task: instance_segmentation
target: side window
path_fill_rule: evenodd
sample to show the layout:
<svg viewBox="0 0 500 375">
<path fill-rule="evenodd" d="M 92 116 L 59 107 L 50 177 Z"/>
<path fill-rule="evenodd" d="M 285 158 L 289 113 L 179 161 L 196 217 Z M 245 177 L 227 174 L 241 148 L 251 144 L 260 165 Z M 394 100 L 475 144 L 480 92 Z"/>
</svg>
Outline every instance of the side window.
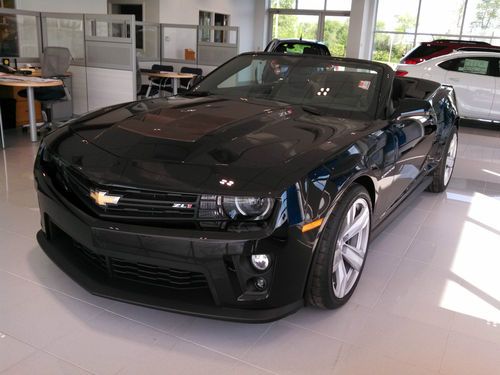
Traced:
<svg viewBox="0 0 500 375">
<path fill-rule="evenodd" d="M 467 57 L 469 58 L 464 58 L 452 60 L 453 63 L 448 66 L 448 70 L 471 74 L 486 75 L 488 74 L 488 70 L 490 61 L 488 58 L 472 57 Z M 443 67 L 442 64 L 439 66 Z"/>
<path fill-rule="evenodd" d="M 451 59 L 453 60 L 448 60 L 443 62 L 437 65 L 446 70 L 456 71 L 454 70 L 456 70 L 455 66 L 456 67 L 462 59 Z"/>
<path fill-rule="evenodd" d="M 489 59 L 471 58 L 464 58 L 463 61 L 463 65 L 458 65 L 458 71 L 465 73 L 487 75 L 488 71 Z"/>
</svg>

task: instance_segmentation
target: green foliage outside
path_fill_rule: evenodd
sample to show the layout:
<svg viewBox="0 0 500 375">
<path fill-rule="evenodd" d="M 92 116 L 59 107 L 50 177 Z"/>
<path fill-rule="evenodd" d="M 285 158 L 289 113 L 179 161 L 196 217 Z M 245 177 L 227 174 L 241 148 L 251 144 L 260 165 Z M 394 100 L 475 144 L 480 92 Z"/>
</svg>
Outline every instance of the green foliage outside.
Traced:
<svg viewBox="0 0 500 375">
<path fill-rule="evenodd" d="M 348 34 L 349 24 L 347 20 L 343 22 L 338 20 L 332 20 L 326 19 L 324 29 L 324 42 L 328 47 L 332 55 L 337 56 L 345 56 L 346 52 L 347 40 Z"/>
<path fill-rule="evenodd" d="M 300 38 L 313 40 L 317 40 L 317 22 L 299 22 L 299 17 L 294 15 L 274 15 L 273 24 L 273 30 L 272 37 L 281 39 L 286 38 Z M 348 21 L 344 21 L 325 19 L 324 36 L 324 41 L 330 50 L 331 54 L 337 56 L 345 56 L 347 42 L 348 28 Z"/>
<path fill-rule="evenodd" d="M 409 40 L 407 35 L 399 34 L 375 33 L 374 46 L 372 59 L 376 61 L 395 63 L 398 63 L 401 58 L 405 54 L 413 47 L 413 39 Z M 408 14 L 397 15 L 397 24 L 394 31 L 401 32 L 413 32 L 415 28 L 416 18 Z M 377 21 L 376 30 L 384 30 L 386 25 L 381 21 Z"/>
<path fill-rule="evenodd" d="M 373 60 L 396 64 L 413 46 L 413 41 L 416 24 L 416 17 L 408 12 L 396 16 L 396 27 L 393 31 L 407 34 L 375 33 L 374 39 Z M 311 23 L 303 18 L 299 22 L 299 16 L 294 15 L 274 14 L 273 23 L 272 38 L 301 38 L 315 40 L 317 36 L 317 17 L 313 18 Z M 326 17 L 324 28 L 324 42 L 334 56 L 345 56 L 348 32 L 348 21 L 343 22 L 337 19 L 330 19 Z M 476 29 L 500 29 L 500 0 L 482 0 L 475 8 L 475 19 L 470 25 Z M 273 0 L 274 7 L 289 8 L 295 8 L 295 0 Z M 386 30 L 383 21 L 377 21 L 376 30 Z M 463 17 L 463 6 L 458 11 Z"/>
<path fill-rule="evenodd" d="M 475 21 L 471 23 L 473 27 L 484 30 L 492 28 L 496 29 L 500 28 L 500 0 L 484 0 L 476 6 L 476 10 Z"/>
<path fill-rule="evenodd" d="M 273 18 L 273 30 L 272 37 L 281 39 L 286 38 L 298 38 L 311 39 L 315 40 L 317 35 L 317 23 L 303 22 L 299 22 L 298 19 L 300 17 L 293 15 L 282 15 L 276 14 Z"/>
</svg>

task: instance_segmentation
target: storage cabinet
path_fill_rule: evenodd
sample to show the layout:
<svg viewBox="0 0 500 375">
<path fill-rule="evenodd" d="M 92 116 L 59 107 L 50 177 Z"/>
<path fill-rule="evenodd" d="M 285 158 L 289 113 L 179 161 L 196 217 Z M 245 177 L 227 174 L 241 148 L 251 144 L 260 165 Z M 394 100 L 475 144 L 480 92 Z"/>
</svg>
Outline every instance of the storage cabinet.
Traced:
<svg viewBox="0 0 500 375">
<path fill-rule="evenodd" d="M 20 87 L 16 87 L 0 86 L 0 98 L 12 98 L 16 100 L 16 105 L 15 107 L 16 111 L 15 115 L 16 121 L 16 126 L 21 126 L 29 123 L 29 118 L 28 103 L 27 98 L 24 98 L 18 95 L 19 90 L 20 91 L 24 89 Z M 43 121 L 41 113 L 41 106 L 39 101 L 35 101 L 35 109 L 36 121 L 39 122 Z"/>
</svg>

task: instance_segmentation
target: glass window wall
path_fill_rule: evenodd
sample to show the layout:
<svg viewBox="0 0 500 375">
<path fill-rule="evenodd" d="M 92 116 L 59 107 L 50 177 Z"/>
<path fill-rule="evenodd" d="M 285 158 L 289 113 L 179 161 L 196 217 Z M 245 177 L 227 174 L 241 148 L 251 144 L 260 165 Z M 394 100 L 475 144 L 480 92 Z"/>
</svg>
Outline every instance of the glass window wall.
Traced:
<svg viewBox="0 0 500 375">
<path fill-rule="evenodd" d="M 423 42 L 427 42 L 439 39 L 450 39 L 486 42 L 495 45 L 500 45 L 500 9 L 496 0 L 406 0 L 402 8 L 400 0 L 378 0 L 377 18 L 373 43 L 373 60 L 396 64 L 406 52 Z"/>
</svg>

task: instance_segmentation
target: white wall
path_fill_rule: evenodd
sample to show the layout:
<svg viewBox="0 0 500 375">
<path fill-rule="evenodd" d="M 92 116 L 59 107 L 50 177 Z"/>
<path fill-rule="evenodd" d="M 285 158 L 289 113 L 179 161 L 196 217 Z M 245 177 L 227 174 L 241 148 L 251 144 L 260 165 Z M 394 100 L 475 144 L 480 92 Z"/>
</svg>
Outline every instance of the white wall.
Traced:
<svg viewBox="0 0 500 375">
<path fill-rule="evenodd" d="M 251 51 L 255 49 L 254 44 L 254 13 L 255 5 L 254 0 L 160 0 L 160 23 L 185 24 L 198 24 L 199 20 L 199 11 L 201 10 L 226 14 L 230 14 L 230 26 L 238 26 L 240 29 L 240 52 Z"/>
<path fill-rule="evenodd" d="M 16 0 L 16 5 L 17 9 L 28 10 L 33 11 L 75 13 L 107 13 L 107 0 Z"/>
</svg>

